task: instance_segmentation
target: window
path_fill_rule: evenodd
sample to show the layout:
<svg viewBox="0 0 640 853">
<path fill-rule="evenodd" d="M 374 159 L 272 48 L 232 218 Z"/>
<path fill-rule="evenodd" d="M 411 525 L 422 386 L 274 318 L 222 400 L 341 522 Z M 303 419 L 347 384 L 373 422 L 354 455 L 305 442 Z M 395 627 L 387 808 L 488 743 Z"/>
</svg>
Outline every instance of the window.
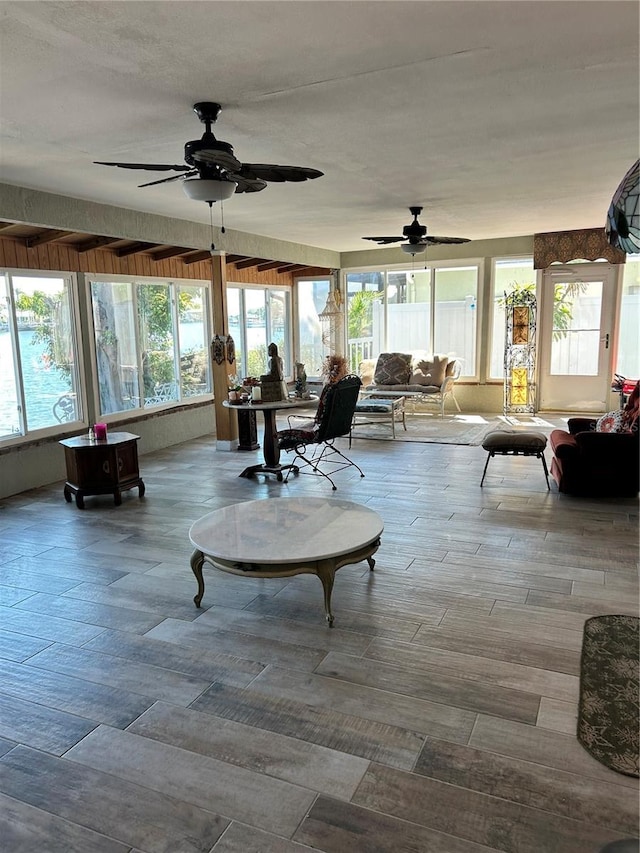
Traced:
<svg viewBox="0 0 640 853">
<path fill-rule="evenodd" d="M 82 407 L 79 397 L 77 338 L 72 277 L 61 274 L 49 275 L 33 272 L 12 273 L 0 273 L 0 440 L 6 441 L 56 427 L 62 422 L 73 422 L 82 420 Z"/>
<path fill-rule="evenodd" d="M 476 340 L 477 318 L 478 266 L 460 267 L 440 268 L 434 269 L 434 353 L 450 354 L 462 362 L 462 375 L 472 376 L 476 375 Z"/>
<path fill-rule="evenodd" d="M 425 355 L 431 352 L 431 270 L 423 270 L 416 272 L 389 272 L 387 276 L 387 337 L 386 350 L 391 351 L 425 351 Z"/>
<path fill-rule="evenodd" d="M 442 266 L 417 270 L 394 270 L 370 272 L 351 272 L 347 274 L 348 350 L 350 369 L 357 370 L 360 360 L 374 358 L 383 351 L 424 352 L 427 356 L 435 353 L 453 355 L 462 362 L 462 376 L 476 376 L 477 308 L 479 266 L 474 264 L 466 266 Z"/>
<path fill-rule="evenodd" d="M 256 377 L 266 373 L 268 357 L 267 350 L 269 343 L 274 342 L 278 347 L 278 354 L 283 359 L 286 376 L 293 376 L 291 345 L 290 291 L 279 288 L 261 288 L 234 284 L 227 286 L 227 305 L 229 332 L 234 340 L 236 355 L 236 367 L 234 372 L 240 377 L 252 376 Z"/>
<path fill-rule="evenodd" d="M 356 372 L 361 361 L 374 358 L 385 349 L 384 304 L 385 272 L 381 271 L 371 272 L 348 273 L 346 277 L 347 303 L 347 333 L 349 370 Z"/>
<path fill-rule="evenodd" d="M 489 373 L 489 379 L 502 380 L 504 375 L 505 322 L 504 297 L 517 289 L 523 289 L 536 293 L 536 273 L 533 267 L 533 258 L 522 258 L 520 259 L 495 259 L 493 266 L 493 305 L 491 321 L 491 349 Z"/>
<path fill-rule="evenodd" d="M 330 278 L 317 280 L 307 279 L 298 279 L 296 283 L 297 314 L 298 328 L 298 346 L 299 360 L 304 364 L 308 378 L 316 378 L 320 376 L 324 353 L 321 322 L 318 316 L 325 306 L 330 287 Z"/>
<path fill-rule="evenodd" d="M 640 255 L 629 255 L 624 266 L 617 361 L 615 372 L 629 379 L 640 379 Z"/>
<path fill-rule="evenodd" d="M 208 350 L 208 288 L 203 286 L 165 282 L 100 281 L 92 280 L 90 284 L 95 352 L 95 367 L 98 381 L 99 411 L 102 416 L 136 409 L 145 409 L 169 404 L 211 392 L 211 381 Z"/>
<path fill-rule="evenodd" d="M 603 296 L 603 281 L 569 282 L 562 280 L 554 285 L 553 319 L 550 376 L 597 376 L 599 372 L 599 354 L 600 324 Z"/>
<path fill-rule="evenodd" d="M 207 308 L 208 290 L 202 286 L 180 284 L 178 288 L 178 322 L 181 391 L 183 398 L 194 397 L 211 391 L 210 359 L 208 343 L 211 337 L 207 320 L 208 316 Z"/>
</svg>

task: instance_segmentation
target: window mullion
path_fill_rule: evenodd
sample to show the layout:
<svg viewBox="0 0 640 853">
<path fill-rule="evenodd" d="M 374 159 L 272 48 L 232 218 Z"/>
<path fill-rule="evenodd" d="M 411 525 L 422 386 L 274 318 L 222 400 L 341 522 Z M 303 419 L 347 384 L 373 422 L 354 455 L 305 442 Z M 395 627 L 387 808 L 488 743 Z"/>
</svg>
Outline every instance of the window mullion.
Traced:
<svg viewBox="0 0 640 853">
<path fill-rule="evenodd" d="M 174 372 L 177 380 L 176 385 L 178 393 L 178 400 L 181 401 L 183 397 L 182 384 L 182 376 L 180 360 L 180 341 L 179 318 L 179 290 L 178 285 L 174 282 L 169 282 L 170 292 L 170 301 L 172 316 Z"/>
<path fill-rule="evenodd" d="M 20 434 L 25 435 L 27 430 L 26 415 L 26 404 L 24 390 L 24 382 L 22 366 L 22 355 L 19 341 L 17 317 L 12 275 L 7 273 L 8 283 L 7 291 L 8 303 L 8 317 L 12 350 L 18 420 Z"/>
</svg>

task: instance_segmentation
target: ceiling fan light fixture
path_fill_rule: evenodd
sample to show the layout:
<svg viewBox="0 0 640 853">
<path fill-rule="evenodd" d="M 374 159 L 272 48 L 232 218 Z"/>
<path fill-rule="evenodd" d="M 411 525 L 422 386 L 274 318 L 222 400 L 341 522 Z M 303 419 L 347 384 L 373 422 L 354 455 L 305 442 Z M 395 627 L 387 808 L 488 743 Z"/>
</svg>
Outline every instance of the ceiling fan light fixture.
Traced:
<svg viewBox="0 0 640 853">
<path fill-rule="evenodd" d="M 402 251 L 413 256 L 424 253 L 426 251 L 427 245 L 426 243 L 420 243 L 416 244 L 412 243 L 401 244 Z"/>
<path fill-rule="evenodd" d="M 211 203 L 228 199 L 233 195 L 237 187 L 237 183 L 229 180 L 221 180 L 201 178 L 192 178 L 184 181 L 183 186 L 184 191 L 188 198 L 192 200 Z"/>
</svg>

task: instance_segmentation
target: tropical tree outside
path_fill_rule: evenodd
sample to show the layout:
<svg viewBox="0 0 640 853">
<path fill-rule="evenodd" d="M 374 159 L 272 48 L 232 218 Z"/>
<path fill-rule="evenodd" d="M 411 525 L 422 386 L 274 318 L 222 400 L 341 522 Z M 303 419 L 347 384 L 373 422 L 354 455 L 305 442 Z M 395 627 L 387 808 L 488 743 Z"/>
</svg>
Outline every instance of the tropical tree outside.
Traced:
<svg viewBox="0 0 640 853">
<path fill-rule="evenodd" d="M 32 314 L 35 318 L 37 323 L 31 343 L 35 345 L 43 345 L 48 361 L 48 367 L 57 371 L 65 380 L 71 380 L 72 362 L 69 348 L 71 339 L 69 330 L 62 316 L 62 309 L 64 304 L 63 291 L 49 294 L 39 290 L 35 290 L 32 294 L 21 292 L 16 296 L 16 310 Z"/>
</svg>

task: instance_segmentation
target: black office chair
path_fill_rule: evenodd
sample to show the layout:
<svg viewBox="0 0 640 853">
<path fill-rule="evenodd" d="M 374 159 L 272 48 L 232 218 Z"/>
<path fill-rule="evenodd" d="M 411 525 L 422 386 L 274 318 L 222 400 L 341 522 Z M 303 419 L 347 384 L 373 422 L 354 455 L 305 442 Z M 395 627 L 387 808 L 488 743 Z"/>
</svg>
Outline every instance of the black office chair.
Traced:
<svg viewBox="0 0 640 853">
<path fill-rule="evenodd" d="M 361 477 L 365 476 L 359 466 L 342 453 L 334 444 L 337 438 L 349 435 L 362 381 L 358 376 L 351 374 L 338 381 L 323 388 L 315 418 L 293 427 L 294 416 L 289 418 L 289 429 L 278 431 L 278 445 L 281 450 L 295 451 L 292 468 L 288 470 L 284 482 L 287 482 L 291 472 L 319 474 L 330 481 L 333 491 L 337 488 L 330 475 L 352 466 L 358 470 Z M 320 469 L 321 465 L 329 468 L 328 473 Z M 313 448 L 311 454 L 306 448 Z"/>
</svg>

